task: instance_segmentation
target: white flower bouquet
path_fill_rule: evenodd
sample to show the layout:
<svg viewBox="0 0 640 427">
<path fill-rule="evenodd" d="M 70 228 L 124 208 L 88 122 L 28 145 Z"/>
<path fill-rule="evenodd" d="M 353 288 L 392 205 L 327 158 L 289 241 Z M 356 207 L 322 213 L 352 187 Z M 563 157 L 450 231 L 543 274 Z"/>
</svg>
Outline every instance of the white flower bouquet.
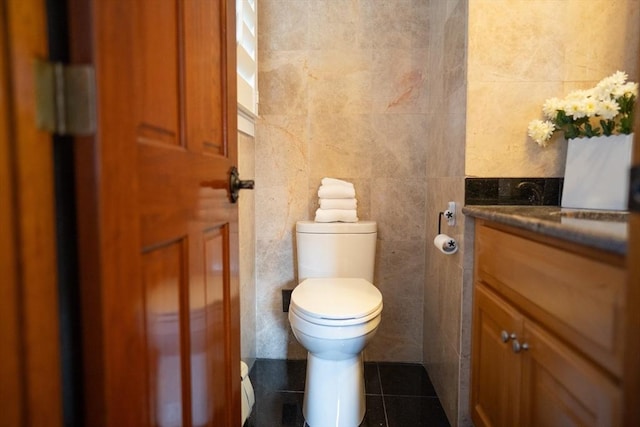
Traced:
<svg viewBox="0 0 640 427">
<path fill-rule="evenodd" d="M 589 138 L 602 135 L 629 134 L 633 131 L 633 112 L 634 104 L 638 94 L 638 84 L 633 82 L 627 82 L 628 74 L 618 71 L 612 75 L 601 80 L 593 89 L 574 91 L 563 99 L 551 98 L 545 102 L 542 109 L 545 120 L 534 120 L 529 123 L 528 134 L 538 145 L 546 147 L 555 131 L 562 131 L 566 139 L 585 137 Z"/>
</svg>

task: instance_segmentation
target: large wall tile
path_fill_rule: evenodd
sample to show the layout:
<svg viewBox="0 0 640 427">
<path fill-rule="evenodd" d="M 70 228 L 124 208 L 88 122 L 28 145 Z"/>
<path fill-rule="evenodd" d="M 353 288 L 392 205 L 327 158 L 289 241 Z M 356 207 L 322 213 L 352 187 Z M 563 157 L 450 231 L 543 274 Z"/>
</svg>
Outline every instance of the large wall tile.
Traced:
<svg viewBox="0 0 640 427">
<path fill-rule="evenodd" d="M 260 55 L 265 52 L 282 50 L 289 51 L 307 49 L 308 43 L 310 12 L 307 1 L 293 0 L 260 0 L 258 7 L 259 21 L 258 30 L 258 46 Z"/>
<path fill-rule="evenodd" d="M 311 183 L 317 191 L 320 179 L 326 176 L 333 176 L 348 180 L 352 182 L 356 179 L 369 179 L 372 173 L 371 166 L 372 152 L 377 136 L 372 127 L 371 116 L 364 114 L 315 114 L 310 117 L 310 130 L 309 147 L 311 160 L 310 165 L 310 173 Z M 355 195 L 361 199 L 360 194 Z"/>
<path fill-rule="evenodd" d="M 373 178 L 371 191 L 372 217 L 379 222 L 378 231 L 378 237 L 382 240 L 413 240 L 424 241 L 425 237 L 424 188 L 424 181 L 419 179 Z"/>
<path fill-rule="evenodd" d="M 564 80 L 571 81 L 583 81 L 596 82 L 618 70 L 624 70 L 632 76 L 638 76 L 638 64 L 637 57 L 629 53 L 637 50 L 640 42 L 639 7 L 640 3 L 636 0 L 594 0 L 586 2 L 581 0 L 568 0 L 567 15 L 573 18 L 565 21 L 566 41 L 563 45 L 566 59 Z"/>
<path fill-rule="evenodd" d="M 375 176 L 379 178 L 394 178 L 423 179 L 426 175 L 427 139 L 429 135 L 429 130 L 423 115 L 417 114 L 393 115 L 378 114 L 373 116 L 371 127 L 374 131 L 376 136 L 374 142 L 370 148 L 372 160 L 372 168 L 375 172 Z M 405 203 L 409 202 L 409 195 Z"/>
<path fill-rule="evenodd" d="M 355 29 L 359 20 L 359 1 L 355 0 L 318 0 L 309 3 L 309 14 L 312 18 L 309 22 L 309 48 L 318 50 L 337 49 L 352 49 L 357 48 L 357 33 Z"/>
<path fill-rule="evenodd" d="M 427 109 L 427 103 L 426 82 L 428 77 L 427 68 L 427 49 L 379 49 L 373 51 L 373 79 L 372 83 L 373 99 L 373 113 L 425 113 Z"/>
<path fill-rule="evenodd" d="M 360 18 L 358 22 L 358 30 L 359 44 L 361 48 L 372 48 L 377 49 L 393 47 L 402 48 L 407 48 L 411 47 L 414 30 L 419 25 L 418 23 L 412 24 L 412 17 L 413 13 L 411 0 L 388 0 L 383 2 L 367 1 L 360 1 Z"/>
<path fill-rule="evenodd" d="M 306 115 L 308 108 L 308 70 L 307 57 L 304 53 L 297 51 L 260 51 L 258 79 L 260 98 L 259 107 L 261 115 Z"/>
<path fill-rule="evenodd" d="M 468 74 L 470 79 L 482 81 L 512 81 L 517 80 L 552 81 L 561 81 L 563 73 L 567 1 L 521 0 L 475 0 L 469 6 L 469 25 Z"/>
<path fill-rule="evenodd" d="M 310 52 L 307 60 L 306 69 L 308 81 L 308 109 L 311 114 L 358 114 L 371 112 L 373 95 L 372 86 L 372 69 L 371 50 L 355 50 L 331 49 L 329 50 L 317 50 Z"/>
</svg>

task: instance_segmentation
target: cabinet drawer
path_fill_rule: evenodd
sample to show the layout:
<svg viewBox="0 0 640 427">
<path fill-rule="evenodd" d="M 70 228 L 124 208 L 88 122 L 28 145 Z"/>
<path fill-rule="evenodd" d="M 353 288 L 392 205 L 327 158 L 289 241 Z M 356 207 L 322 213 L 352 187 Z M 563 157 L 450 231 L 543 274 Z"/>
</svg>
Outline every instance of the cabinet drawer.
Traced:
<svg viewBox="0 0 640 427">
<path fill-rule="evenodd" d="M 617 376 L 621 375 L 623 318 L 624 303 L 623 299 L 626 276 L 624 269 L 553 245 L 530 240 L 513 233 L 480 224 L 476 233 L 476 273 L 479 280 L 492 287 L 531 317 L 578 350 L 594 360 Z"/>
</svg>

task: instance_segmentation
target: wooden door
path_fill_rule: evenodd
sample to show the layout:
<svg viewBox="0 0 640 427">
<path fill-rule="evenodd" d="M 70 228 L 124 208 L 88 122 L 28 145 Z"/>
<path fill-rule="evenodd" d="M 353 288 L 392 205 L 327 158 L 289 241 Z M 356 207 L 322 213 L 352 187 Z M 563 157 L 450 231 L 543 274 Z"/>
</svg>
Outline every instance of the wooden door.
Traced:
<svg viewBox="0 0 640 427">
<path fill-rule="evenodd" d="M 472 387 L 471 404 L 473 421 L 478 426 L 508 427 L 517 425 L 518 413 L 518 395 L 520 388 L 520 367 L 521 359 L 512 350 L 512 336 L 519 337 L 522 330 L 523 318 L 516 310 L 507 304 L 478 282 L 475 286 L 473 323 L 474 327 L 472 349 Z"/>
<path fill-rule="evenodd" d="M 47 43 L 45 2 L 41 0 L 11 0 L 0 3 L 0 426 L 63 426 L 61 365 L 57 291 L 52 143 L 50 134 L 37 129 L 33 63 L 36 58 L 46 59 L 48 55 Z"/>
<path fill-rule="evenodd" d="M 621 425 L 621 390 L 600 369 L 551 336 L 543 330 L 530 322 L 525 322 L 525 329 L 520 341 L 528 345 L 528 349 L 519 353 L 522 360 L 522 379 L 520 421 L 517 425 L 527 427 L 614 426 Z"/>
<path fill-rule="evenodd" d="M 229 201 L 229 172 L 236 163 L 235 14 L 233 0 L 93 1 L 71 0 L 71 28 L 74 62 L 93 62 L 96 71 L 97 115 L 98 130 L 95 137 L 77 140 L 79 203 L 86 404 L 86 424 L 112 426 L 238 426 L 240 422 L 239 324 L 237 207 Z"/>
</svg>

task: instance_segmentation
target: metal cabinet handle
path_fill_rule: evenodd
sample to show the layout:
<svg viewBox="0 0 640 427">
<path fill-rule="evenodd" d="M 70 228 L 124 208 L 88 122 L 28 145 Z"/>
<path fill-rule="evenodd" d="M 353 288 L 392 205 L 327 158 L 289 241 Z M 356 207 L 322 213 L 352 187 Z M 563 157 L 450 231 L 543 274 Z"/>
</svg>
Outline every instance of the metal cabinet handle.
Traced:
<svg viewBox="0 0 640 427">
<path fill-rule="evenodd" d="M 512 348 L 514 353 L 519 353 L 519 352 L 528 350 L 529 348 L 528 344 L 526 342 L 521 344 L 517 339 L 514 339 L 512 343 Z"/>
<path fill-rule="evenodd" d="M 501 333 L 501 338 L 502 342 L 506 343 L 510 340 L 516 339 L 516 334 L 514 333 L 509 334 L 506 330 L 502 330 Z"/>
</svg>

